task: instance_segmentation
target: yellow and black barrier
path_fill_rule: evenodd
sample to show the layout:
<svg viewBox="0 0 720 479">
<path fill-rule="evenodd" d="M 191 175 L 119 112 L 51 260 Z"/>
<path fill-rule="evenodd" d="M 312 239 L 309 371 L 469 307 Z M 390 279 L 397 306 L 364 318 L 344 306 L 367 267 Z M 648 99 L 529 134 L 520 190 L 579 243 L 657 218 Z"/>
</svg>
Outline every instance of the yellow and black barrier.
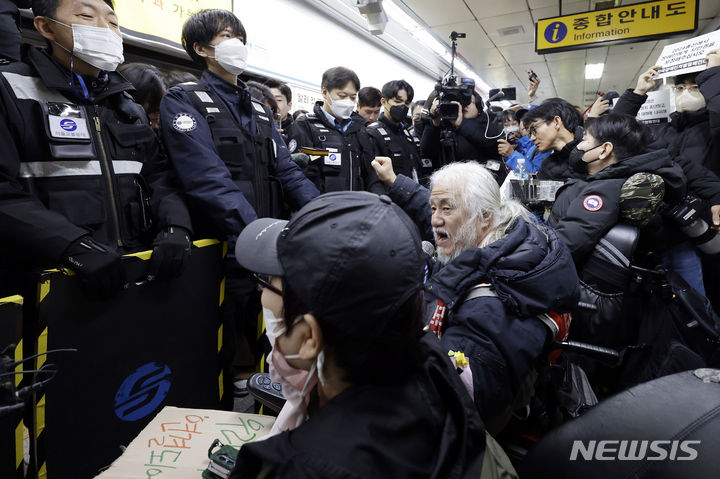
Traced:
<svg viewBox="0 0 720 479">
<path fill-rule="evenodd" d="M 20 479 L 24 478 L 24 449 L 23 445 L 24 433 L 23 411 L 21 409 L 15 410 L 7 410 L 3 409 L 0 413 L 0 478 L 10 478 Z M 0 352 L 4 351 L 12 361 L 19 362 L 23 356 L 22 315 L 23 300 L 22 296 L 13 296 L 0 299 Z M 0 377 L 0 385 L 7 393 L 19 387 L 22 379 L 23 364 L 19 364 L 10 371 L 5 371 L 7 376 Z M 7 408 L 10 404 L 4 404 L 0 400 L 0 408 Z M 13 376 L 9 374 L 13 372 L 19 373 Z M 15 344 L 14 349 L 8 346 Z"/>
<path fill-rule="evenodd" d="M 78 353 L 62 353 L 39 357 L 35 368 L 51 361 L 58 373 L 37 398 L 34 419 L 34 461 L 38 477 L 86 479 L 92 478 L 116 459 L 127 445 L 165 405 L 194 408 L 217 409 L 225 392 L 219 354 L 222 347 L 223 328 L 219 311 L 224 297 L 223 259 L 227 250 L 226 245 L 215 240 L 196 240 L 182 277 L 169 281 L 143 281 L 151 251 L 124 256 L 123 262 L 126 278 L 131 280 L 128 288 L 109 300 L 93 301 L 86 297 L 77 278 L 59 270 L 45 271 L 38 282 L 36 344 L 38 354 L 60 348 L 76 348 Z M 165 446 L 181 452 L 182 433 Z"/>
</svg>

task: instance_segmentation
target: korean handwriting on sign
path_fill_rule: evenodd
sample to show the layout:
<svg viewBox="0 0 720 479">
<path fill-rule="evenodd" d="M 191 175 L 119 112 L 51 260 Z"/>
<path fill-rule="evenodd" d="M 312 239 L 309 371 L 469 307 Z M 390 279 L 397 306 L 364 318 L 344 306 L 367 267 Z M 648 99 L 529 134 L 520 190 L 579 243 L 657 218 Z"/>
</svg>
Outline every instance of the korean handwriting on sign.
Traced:
<svg viewBox="0 0 720 479">
<path fill-rule="evenodd" d="M 265 426 L 258 421 L 253 419 L 244 420 L 240 416 L 235 423 L 217 423 L 217 426 L 221 426 L 221 432 L 224 438 L 223 444 L 230 445 L 241 445 L 253 440 L 257 437 L 257 432 L 261 431 Z"/>
<path fill-rule="evenodd" d="M 582 17 L 573 18 L 573 30 L 583 30 L 589 28 L 591 25 L 597 27 L 607 27 L 613 24 L 626 24 L 635 22 L 638 19 L 660 19 L 662 14 L 667 17 L 687 14 L 686 7 L 686 0 L 676 2 L 667 4 L 662 9 L 660 5 L 635 7 L 624 9 L 618 13 L 606 12 L 608 13 L 599 13 Z"/>
<path fill-rule="evenodd" d="M 189 443 L 195 436 L 203 434 L 198 429 L 199 424 L 203 422 L 203 417 L 195 415 L 187 415 L 184 422 L 178 421 L 162 423 L 161 428 L 163 434 L 161 438 L 152 438 L 148 440 L 148 449 L 151 449 L 148 463 L 144 464 L 147 469 L 145 471 L 148 479 L 162 474 L 176 468 L 173 464 L 177 461 L 183 450 L 190 449 L 191 445 Z"/>
</svg>

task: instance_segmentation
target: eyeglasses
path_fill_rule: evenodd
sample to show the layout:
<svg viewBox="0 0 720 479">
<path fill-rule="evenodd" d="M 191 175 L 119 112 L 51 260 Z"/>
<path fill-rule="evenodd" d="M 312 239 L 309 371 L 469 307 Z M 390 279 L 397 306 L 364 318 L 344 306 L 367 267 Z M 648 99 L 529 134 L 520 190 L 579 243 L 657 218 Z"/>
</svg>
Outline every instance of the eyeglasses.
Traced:
<svg viewBox="0 0 720 479">
<path fill-rule="evenodd" d="M 537 127 L 546 122 L 545 120 L 541 120 L 531 125 L 528 129 L 528 135 L 530 136 L 534 136 L 536 132 Z"/>
<path fill-rule="evenodd" d="M 677 93 L 681 94 L 685 91 L 688 91 L 692 93 L 696 93 L 700 91 L 698 85 L 691 85 L 687 86 L 683 85 L 675 85 L 674 87 L 673 85 L 673 90 Z"/>
<path fill-rule="evenodd" d="M 258 290 L 262 291 L 262 290 L 266 288 L 271 291 L 281 296 L 282 296 L 282 291 L 270 283 L 270 277 L 265 275 L 261 275 L 256 273 L 252 273 L 254 278 L 258 284 Z"/>
</svg>

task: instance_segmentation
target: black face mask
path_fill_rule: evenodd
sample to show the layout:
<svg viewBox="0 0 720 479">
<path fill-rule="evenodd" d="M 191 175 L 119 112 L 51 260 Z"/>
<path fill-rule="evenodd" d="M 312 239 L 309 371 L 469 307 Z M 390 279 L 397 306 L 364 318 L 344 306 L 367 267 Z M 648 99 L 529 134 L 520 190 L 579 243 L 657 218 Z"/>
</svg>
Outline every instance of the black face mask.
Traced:
<svg viewBox="0 0 720 479">
<path fill-rule="evenodd" d="M 409 111 L 409 107 L 405 105 L 396 105 L 390 107 L 390 117 L 394 122 L 399 123 L 405 120 Z"/>
<path fill-rule="evenodd" d="M 584 151 L 580 150 L 576 147 L 570 152 L 569 160 L 569 165 L 572 170 L 577 173 L 583 175 L 588 175 L 588 165 L 597 161 L 601 159 L 599 157 L 595 159 L 588 162 L 583 161 L 584 154 L 602 146 L 602 143 L 588 150 Z"/>
</svg>

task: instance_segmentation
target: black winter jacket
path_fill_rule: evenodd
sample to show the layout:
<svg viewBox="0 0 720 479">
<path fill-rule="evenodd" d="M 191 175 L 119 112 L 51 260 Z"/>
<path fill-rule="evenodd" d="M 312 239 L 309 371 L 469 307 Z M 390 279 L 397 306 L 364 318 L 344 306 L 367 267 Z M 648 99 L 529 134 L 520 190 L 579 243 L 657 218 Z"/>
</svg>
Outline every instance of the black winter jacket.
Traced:
<svg viewBox="0 0 720 479">
<path fill-rule="evenodd" d="M 441 339 L 444 350 L 462 351 L 469 359 L 473 375 L 475 403 L 484 421 L 493 424 L 513 401 L 523 382 L 536 363 L 548 339 L 548 328 L 535 316 L 549 311 L 568 312 L 575 308 L 579 290 L 577 274 L 569 251 L 553 230 L 517 220 L 505 237 L 485 247 L 466 250 L 445 266 L 436 265 L 426 286 L 427 311 L 432 314 L 439 298 L 451 311 Z M 426 238 L 432 235 L 430 226 L 429 191 L 400 174 L 390 191 L 390 197 L 414 219 Z M 490 282 L 498 297 L 481 297 L 463 302 L 463 298 L 471 288 L 481 282 Z"/>
<path fill-rule="evenodd" d="M 341 162 L 351 162 L 341 167 L 327 166 L 322 158 L 311 162 L 304 170 L 305 175 L 317 186 L 321 193 L 326 192 L 326 178 L 332 169 L 337 169 L 342 176 L 346 172 L 344 189 L 356 191 L 363 190 L 381 194 L 385 193 L 385 186 L 379 179 L 371 165 L 375 155 L 374 149 L 370 138 L 366 131 L 364 119 L 357 114 L 352 114 L 352 122 L 344 133 L 339 131 L 336 126 L 330 123 L 323 111 L 323 102 L 318 101 L 313 109 L 314 119 L 307 115 L 295 120 L 290 139 L 290 153 L 298 152 L 302 147 L 319 148 L 328 148 L 329 142 L 339 138 L 338 144 L 333 147 L 341 151 Z M 314 132 L 311 122 L 321 124 L 326 131 Z M 321 137 L 326 139 L 321 141 Z"/>
<path fill-rule="evenodd" d="M 481 111 L 478 117 L 470 119 L 463 119 L 460 127 L 455 130 L 455 161 L 476 161 L 486 166 L 489 160 L 495 160 L 501 166 L 497 170 L 489 169 L 500 185 L 507 174 L 504 163 L 497 150 L 497 136 L 502 132 L 502 124 L 493 121 L 488 128 L 487 115 Z M 423 130 L 420 146 L 423 156 L 432 160 L 433 166 L 436 169 L 442 166 L 441 162 L 442 158 L 441 135 L 441 128 L 433 126 L 432 122 L 427 122 Z M 488 130 L 486 138 L 486 129 Z"/>
<path fill-rule="evenodd" d="M 586 256 L 603 236 L 619 221 L 620 213 L 619 208 L 620 192 L 623 184 L 632 175 L 639 172 L 655 173 L 661 176 L 665 183 L 665 201 L 670 204 L 676 203 L 685 195 L 685 181 L 681 168 L 672 161 L 666 150 L 657 150 L 623 160 L 608 167 L 593 175 L 588 175 L 586 180 L 572 179 L 565 183 L 557 192 L 548 224 L 554 228 L 570 250 L 577 265 L 581 267 Z"/>
<path fill-rule="evenodd" d="M 192 230 L 189 213 L 171 178 L 167 163 L 143 110 L 127 92 L 133 88 L 121 75 L 111 71 L 105 83 L 98 78 L 85 78 L 89 99 L 79 98 L 70 86 L 70 72 L 44 51 L 29 46 L 25 51 L 24 60 L 0 68 L 0 143 L 3 149 L 0 159 L 0 247 L 13 252 L 12 259 L 25 264 L 44 267 L 57 265 L 69 245 L 84 235 L 90 235 L 96 240 L 122 252 L 130 252 L 149 247 L 148 226 L 155 230 L 171 226 L 180 226 Z"/>
<path fill-rule="evenodd" d="M 472 406 L 472 402 L 447 356 L 434 337 L 428 332 L 421 341 L 425 361 L 420 370 L 389 385 L 353 385 L 311 414 L 309 420 L 296 429 L 268 439 L 243 445 L 230 479 L 256 478 L 263 468 L 272 468 L 275 477 L 293 479 L 338 479 L 414 478 L 445 479 L 479 478 L 485 451 L 485 433 L 482 421 Z"/>
<path fill-rule="evenodd" d="M 570 167 L 570 157 L 578 143 L 581 141 L 583 134 L 583 128 L 578 128 L 574 135 L 575 139 L 566 144 L 559 152 L 553 151 L 550 156 L 544 159 L 540 168 L 537 173 L 537 179 L 544 180 L 564 181 L 570 178 L 574 178 L 579 175 Z"/>
</svg>

